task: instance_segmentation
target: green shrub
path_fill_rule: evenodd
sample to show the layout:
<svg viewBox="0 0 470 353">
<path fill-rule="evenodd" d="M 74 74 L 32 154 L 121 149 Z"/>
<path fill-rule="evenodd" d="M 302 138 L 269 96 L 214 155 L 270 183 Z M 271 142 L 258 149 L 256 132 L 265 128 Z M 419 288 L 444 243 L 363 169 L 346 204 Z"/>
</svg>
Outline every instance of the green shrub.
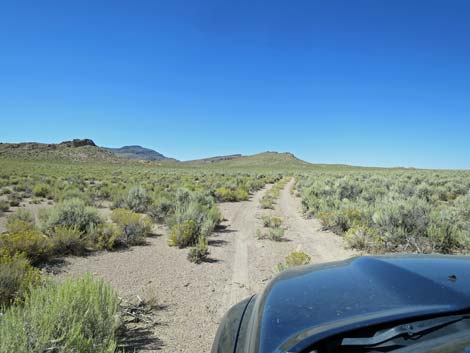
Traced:
<svg viewBox="0 0 470 353">
<path fill-rule="evenodd" d="M 268 239 L 271 240 L 276 241 L 280 241 L 283 239 L 285 231 L 283 228 L 275 227 L 277 228 L 269 228 L 268 235 Z"/>
<path fill-rule="evenodd" d="M 217 201 L 222 202 L 231 201 L 235 201 L 234 196 L 231 190 L 227 188 L 223 187 L 220 187 L 215 190 L 214 194 Z"/>
<path fill-rule="evenodd" d="M 215 228 L 219 225 L 223 218 L 218 208 L 214 206 L 215 207 L 211 207 L 200 221 L 199 229 L 199 233 L 204 236 L 207 237 L 211 235 Z"/>
<path fill-rule="evenodd" d="M 85 234 L 91 234 L 96 227 L 103 223 L 102 219 L 95 208 L 86 205 L 84 201 L 79 199 L 74 198 L 62 202 L 50 209 L 41 210 L 40 217 L 42 228 L 44 232 L 48 233 L 58 226 L 69 228 L 74 228 Z"/>
<path fill-rule="evenodd" d="M 0 189 L 0 196 L 5 195 L 7 195 L 11 193 L 11 189 L 5 187 L 5 188 Z"/>
<path fill-rule="evenodd" d="M 446 254 L 450 254 L 462 248 L 466 248 L 468 245 L 465 241 L 465 231 L 459 223 L 454 214 L 446 210 L 439 211 L 437 210 L 431 214 L 429 226 L 427 230 L 428 236 L 428 247 L 423 249 L 426 252 L 437 252 Z"/>
<path fill-rule="evenodd" d="M 352 208 L 339 208 L 341 209 L 334 210 L 322 211 L 318 213 L 318 218 L 324 229 L 330 230 L 338 234 L 342 234 L 348 231 L 348 229 L 356 225 L 362 224 L 365 222 L 364 218 L 362 214 L 359 210 Z"/>
<path fill-rule="evenodd" d="M 22 201 L 22 197 L 16 192 L 8 195 L 8 197 L 9 205 L 12 207 L 17 207 L 19 206 L 21 201 Z"/>
<path fill-rule="evenodd" d="M 185 189 L 177 189 L 176 196 L 175 210 L 173 215 L 167 219 L 167 224 L 171 230 L 169 244 L 173 246 L 183 247 L 193 245 L 197 242 L 199 235 L 205 236 L 209 236 L 222 219 L 221 215 L 211 196 L 203 193 L 193 193 Z"/>
<path fill-rule="evenodd" d="M 151 203 L 151 200 L 147 192 L 143 187 L 139 186 L 135 186 L 130 188 L 127 194 L 119 196 L 114 202 L 114 208 L 125 208 L 133 211 L 138 213 L 142 213 L 146 212 Z"/>
<path fill-rule="evenodd" d="M 208 245 L 208 241 L 206 237 L 202 236 L 199 236 L 197 244 L 189 250 L 188 257 L 189 261 L 199 264 L 204 261 L 207 257 L 209 253 Z"/>
<path fill-rule="evenodd" d="M 24 220 L 13 217 L 9 219 L 8 218 L 6 226 L 7 232 L 8 233 L 17 233 L 37 228 L 34 225 Z"/>
<path fill-rule="evenodd" d="M 220 187 L 216 189 L 214 193 L 215 197 L 218 202 L 232 202 L 243 201 L 248 200 L 249 196 L 248 192 L 242 188 L 238 188 L 234 190 L 224 187 Z"/>
<path fill-rule="evenodd" d="M 4 252 L 6 254 L 13 256 L 18 253 L 24 253 L 33 265 L 49 260 L 51 253 L 51 245 L 48 238 L 38 229 L 20 220 L 16 220 L 15 222 L 10 224 L 8 232 L 0 235 L 0 247 Z"/>
<path fill-rule="evenodd" d="M 84 234 L 76 228 L 72 228 L 61 226 L 57 226 L 49 233 L 49 237 L 51 245 L 52 252 L 56 255 L 60 256 L 67 255 L 83 255 L 86 251 L 86 241 L 84 238 Z"/>
<path fill-rule="evenodd" d="M 69 279 L 60 284 L 48 283 L 33 289 L 26 295 L 23 306 L 13 306 L 6 310 L 0 321 L 0 351 L 7 353 L 42 353 L 46 352 L 67 353 L 114 353 L 117 347 L 116 334 L 120 323 L 119 308 L 119 300 L 115 292 L 101 280 L 93 280 L 90 275 L 79 279 Z"/>
<path fill-rule="evenodd" d="M 411 252 L 426 253 L 430 252 L 449 253 L 466 252 L 470 250 L 470 196 L 466 196 L 470 186 L 470 179 L 467 174 L 454 172 L 396 171 L 380 172 L 335 173 L 328 172 L 297 178 L 297 188 L 302 198 L 302 207 L 306 215 L 318 217 L 324 228 L 333 230 L 337 234 L 346 233 L 346 242 L 349 246 L 369 252 Z"/>
<path fill-rule="evenodd" d="M 146 191 L 143 187 L 139 186 L 133 186 L 129 191 L 126 202 L 127 202 L 127 207 L 131 210 L 135 212 L 141 213 L 146 212 L 151 200 Z"/>
<path fill-rule="evenodd" d="M 179 224 L 175 224 L 171 229 L 169 241 L 169 245 L 173 246 L 177 246 L 180 248 L 193 245 L 195 244 L 199 236 L 197 223 L 191 219 Z"/>
<path fill-rule="evenodd" d="M 264 227 L 277 228 L 281 227 L 282 223 L 282 219 L 279 217 L 272 217 L 268 215 L 263 215 L 262 218 L 263 225 Z"/>
<path fill-rule="evenodd" d="M 123 238 L 121 236 L 122 230 L 118 227 L 113 224 L 106 223 L 98 226 L 95 230 L 92 235 L 89 236 L 89 240 L 90 244 L 94 249 L 101 250 L 101 249 L 112 250 L 121 245 L 126 245 Z"/>
<path fill-rule="evenodd" d="M 259 229 L 257 229 L 256 234 L 257 238 L 261 240 L 264 239 L 268 239 L 274 241 L 282 241 L 284 236 L 285 231 L 284 228 L 279 227 L 275 227 L 273 228 L 268 228 L 267 232 L 263 232 Z"/>
<path fill-rule="evenodd" d="M 32 198 L 29 202 L 29 204 L 40 204 L 42 201 L 42 199 L 37 197 Z"/>
<path fill-rule="evenodd" d="M 36 224 L 35 223 L 34 217 L 30 210 L 25 209 L 21 208 L 14 213 L 9 216 L 8 215 L 7 224 L 7 228 L 11 228 L 13 226 L 9 225 L 14 223 L 18 220 L 28 224 L 32 226 L 32 225 Z"/>
<path fill-rule="evenodd" d="M 247 201 L 249 198 L 249 193 L 245 190 L 241 188 L 239 188 L 235 190 L 234 193 L 236 201 Z"/>
<path fill-rule="evenodd" d="M 48 197 L 51 192 L 50 186 L 44 183 L 39 183 L 34 186 L 32 191 L 34 196 L 41 197 Z"/>
<path fill-rule="evenodd" d="M 260 201 L 260 204 L 261 208 L 266 209 L 274 209 L 274 201 L 272 197 L 268 196 L 264 195 Z"/>
<path fill-rule="evenodd" d="M 344 240 L 347 246 L 351 248 L 364 251 L 370 253 L 380 252 L 384 246 L 383 241 L 380 237 L 375 229 L 365 226 L 356 226 L 348 230 L 345 236 Z"/>
<path fill-rule="evenodd" d="M 155 200 L 149 208 L 148 213 L 154 222 L 159 223 L 163 223 L 169 215 L 173 212 L 174 212 L 174 207 L 172 203 L 167 199 L 163 198 L 158 198 L 160 199 Z"/>
<path fill-rule="evenodd" d="M 10 255 L 4 252 L 0 252 L 0 309 L 8 305 L 21 302 L 31 286 L 38 284 L 40 281 L 40 273 L 38 269 L 33 268 L 25 256 L 20 254 Z"/>
<path fill-rule="evenodd" d="M 152 227 L 152 223 L 148 217 L 141 215 L 129 210 L 125 209 L 116 209 L 112 212 L 111 219 L 117 224 L 119 231 L 120 235 L 119 240 L 123 242 L 126 245 L 136 245 L 145 243 L 145 238 L 151 234 Z"/>
<path fill-rule="evenodd" d="M 298 266 L 306 265 L 310 264 L 311 260 L 311 258 L 308 254 L 304 252 L 299 249 L 297 249 L 289 254 L 285 259 L 285 262 L 283 263 L 278 264 L 278 271 L 281 272 L 290 268 Z"/>
<path fill-rule="evenodd" d="M 5 212 L 9 210 L 10 206 L 9 202 L 5 200 L 0 200 L 0 212 Z"/>
<path fill-rule="evenodd" d="M 463 223 L 470 222 L 470 193 L 465 195 L 464 195 L 457 198 L 454 203 L 455 212 L 459 222 Z"/>
<path fill-rule="evenodd" d="M 62 190 L 56 190 L 54 193 L 54 199 L 59 202 L 65 202 L 68 200 L 81 200 L 84 204 L 89 205 L 91 202 L 90 196 L 82 190 L 76 187 L 71 186 L 73 187 L 68 187 Z"/>
</svg>

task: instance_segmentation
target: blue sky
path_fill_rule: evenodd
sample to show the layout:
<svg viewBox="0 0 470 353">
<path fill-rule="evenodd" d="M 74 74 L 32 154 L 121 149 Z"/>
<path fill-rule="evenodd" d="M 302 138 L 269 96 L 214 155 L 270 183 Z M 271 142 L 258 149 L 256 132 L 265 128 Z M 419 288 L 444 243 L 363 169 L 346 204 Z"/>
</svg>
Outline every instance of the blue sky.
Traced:
<svg viewBox="0 0 470 353">
<path fill-rule="evenodd" d="M 470 1 L 401 0 L 379 1 L 292 0 L 184 1 L 174 0 L 124 1 L 0 0 L 0 142 L 33 141 L 54 142 L 77 137 L 93 139 L 100 145 L 113 147 L 138 143 L 180 160 L 232 153 L 252 154 L 266 150 L 289 151 L 310 162 L 387 166 L 411 166 L 433 168 L 470 168 Z"/>
</svg>

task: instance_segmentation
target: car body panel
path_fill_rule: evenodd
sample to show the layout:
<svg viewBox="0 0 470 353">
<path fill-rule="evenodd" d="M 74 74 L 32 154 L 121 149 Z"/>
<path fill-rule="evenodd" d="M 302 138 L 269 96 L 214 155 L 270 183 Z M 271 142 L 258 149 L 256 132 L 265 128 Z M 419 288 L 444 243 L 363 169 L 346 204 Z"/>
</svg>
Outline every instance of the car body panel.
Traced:
<svg viewBox="0 0 470 353">
<path fill-rule="evenodd" d="M 382 257 L 359 257 L 340 262 L 317 265 L 304 266 L 281 273 L 269 283 L 265 290 L 254 298 L 251 304 L 252 308 L 245 317 L 242 324 L 249 328 L 237 344 L 243 347 L 243 353 L 300 352 L 307 347 L 328 336 L 370 325 L 408 318 L 467 310 L 470 306 L 470 257 L 440 256 L 384 256 Z"/>
</svg>

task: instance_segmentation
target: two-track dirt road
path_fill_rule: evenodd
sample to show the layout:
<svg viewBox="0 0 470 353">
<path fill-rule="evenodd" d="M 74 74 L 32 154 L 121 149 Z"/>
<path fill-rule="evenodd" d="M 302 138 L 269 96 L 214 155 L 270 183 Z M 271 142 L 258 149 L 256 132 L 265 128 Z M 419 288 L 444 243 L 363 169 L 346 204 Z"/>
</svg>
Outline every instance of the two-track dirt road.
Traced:
<svg viewBox="0 0 470 353">
<path fill-rule="evenodd" d="M 192 264 L 186 258 L 187 251 L 169 247 L 166 242 L 166 228 L 158 228 L 161 235 L 150 239 L 147 246 L 134 247 L 125 251 L 100 253 L 87 257 L 67 258 L 59 277 L 78 275 L 88 272 L 105 279 L 113 285 L 121 296 L 125 297 L 154 295 L 162 308 L 157 313 L 158 325 L 154 331 L 158 339 L 143 343 L 139 350 L 169 353 L 179 352 L 192 353 L 209 353 L 215 332 L 222 316 L 232 305 L 254 293 L 260 291 L 277 272 L 276 266 L 292 251 L 300 246 L 303 250 L 311 255 L 313 263 L 344 259 L 353 255 L 350 251 L 345 250 L 339 237 L 331 233 L 321 231 L 317 221 L 304 219 L 299 211 L 299 200 L 289 192 L 295 180 L 292 179 L 282 191 L 275 210 L 262 210 L 259 206 L 259 201 L 266 189 L 258 192 L 248 201 L 236 203 L 224 203 L 219 205 L 224 217 L 223 228 L 210 237 L 210 261 L 199 265 Z M 270 213 L 282 217 L 286 230 L 285 235 L 286 241 L 280 242 L 256 239 L 256 230 L 262 227 L 259 216 Z"/>
</svg>

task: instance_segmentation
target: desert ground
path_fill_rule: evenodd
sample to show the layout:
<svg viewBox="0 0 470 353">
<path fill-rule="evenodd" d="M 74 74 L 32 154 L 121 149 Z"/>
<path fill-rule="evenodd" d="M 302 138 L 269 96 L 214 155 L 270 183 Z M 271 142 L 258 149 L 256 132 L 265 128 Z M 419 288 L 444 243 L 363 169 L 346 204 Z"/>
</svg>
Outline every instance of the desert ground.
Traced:
<svg viewBox="0 0 470 353">
<path fill-rule="evenodd" d="M 88 272 L 108 280 L 123 298 L 130 300 L 138 296 L 155 299 L 158 305 L 154 338 L 140 342 L 137 347 L 143 351 L 168 353 L 172 352 L 203 353 L 209 352 L 217 327 L 225 312 L 233 305 L 245 298 L 262 290 L 270 279 L 278 273 L 277 266 L 289 253 L 299 247 L 312 257 L 312 263 L 340 260 L 353 256 L 353 252 L 344 248 L 340 237 L 330 232 L 322 231 L 319 222 L 314 219 L 305 219 L 300 212 L 300 200 L 290 191 L 294 184 L 294 178 L 281 191 L 275 210 L 264 210 L 259 205 L 259 200 L 271 185 L 256 193 L 247 201 L 232 203 L 220 203 L 219 207 L 224 217 L 223 225 L 209 238 L 210 254 L 209 260 L 199 265 L 188 262 L 183 253 L 188 250 L 167 246 L 167 229 L 161 225 L 156 228 L 156 235 L 148 239 L 147 245 L 133 247 L 124 251 L 98 253 L 85 257 L 68 257 L 56 271 L 58 278 L 81 275 Z M 262 227 L 260 218 L 264 213 L 282 217 L 285 230 L 285 239 L 280 242 L 256 239 L 256 230 Z"/>
</svg>

